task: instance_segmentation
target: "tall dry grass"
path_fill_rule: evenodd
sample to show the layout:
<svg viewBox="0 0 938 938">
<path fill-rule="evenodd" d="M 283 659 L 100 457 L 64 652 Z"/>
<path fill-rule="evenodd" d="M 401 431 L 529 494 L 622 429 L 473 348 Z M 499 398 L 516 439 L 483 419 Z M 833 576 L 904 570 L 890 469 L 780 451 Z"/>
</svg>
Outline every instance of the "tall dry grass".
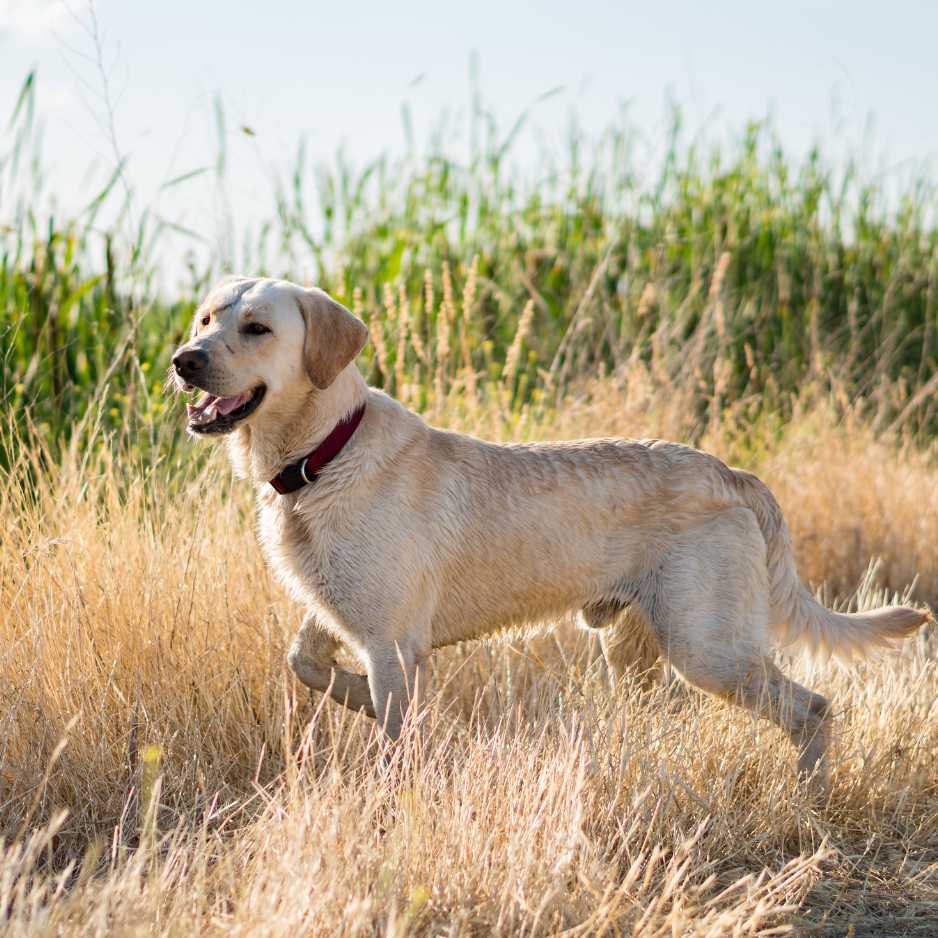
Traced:
<svg viewBox="0 0 938 938">
<path fill-rule="evenodd" d="M 821 808 L 807 802 L 792 777 L 793 754 L 776 729 L 691 692 L 677 700 L 635 684 L 611 691 L 585 637 L 565 621 L 530 641 L 514 637 L 443 650 L 433 658 L 433 697 L 419 714 L 388 771 L 379 767 L 372 724 L 302 691 L 283 665 L 283 654 L 300 615 L 274 586 L 253 541 L 250 492 L 233 481 L 221 458 L 187 470 L 75 449 L 57 463 L 38 439 L 24 442 L 0 487 L 0 584 L 5 643 L 0 655 L 0 831 L 0 930 L 9 935 L 320 935 L 773 934 L 786 927 L 839 934 L 934 934 L 938 895 L 938 673 L 932 639 L 922 634 L 896 655 L 847 670 L 797 659 L 787 667 L 834 700 L 839 713 L 832 800 Z M 900 591 L 918 575 L 917 596 L 938 597 L 938 574 L 929 536 L 938 518 L 935 453 L 881 437 L 840 401 L 814 401 L 807 394 L 797 420 L 784 427 L 726 412 L 697 435 L 703 446 L 759 472 L 776 490 L 791 523 L 802 573 L 847 601 L 878 603 L 882 587 Z M 682 437 L 690 420 L 680 384 L 664 395 L 647 369 L 586 383 L 557 410 L 507 411 L 495 396 L 468 402 L 464 386 L 438 408 L 438 420 L 491 436 L 529 439 L 606 433 Z M 863 579 L 871 557 L 881 558 L 873 579 Z"/>
</svg>

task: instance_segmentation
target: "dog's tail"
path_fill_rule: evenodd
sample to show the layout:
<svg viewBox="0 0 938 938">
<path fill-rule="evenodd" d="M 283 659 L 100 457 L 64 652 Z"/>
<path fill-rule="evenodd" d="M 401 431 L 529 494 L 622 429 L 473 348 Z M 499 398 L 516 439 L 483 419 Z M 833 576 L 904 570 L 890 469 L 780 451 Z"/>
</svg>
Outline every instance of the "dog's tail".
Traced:
<svg viewBox="0 0 938 938">
<path fill-rule="evenodd" d="M 895 641 L 910 635 L 932 617 L 928 611 L 902 606 L 891 606 L 860 613 L 839 613 L 829 610 L 817 602 L 798 577 L 794 562 L 789 532 L 780 508 L 770 490 L 756 477 L 742 470 L 733 470 L 734 485 L 744 505 L 754 512 L 766 543 L 770 593 L 771 622 L 784 643 L 800 641 L 815 652 L 833 654 L 846 659 L 865 654 L 876 647 L 888 647 Z"/>
</svg>

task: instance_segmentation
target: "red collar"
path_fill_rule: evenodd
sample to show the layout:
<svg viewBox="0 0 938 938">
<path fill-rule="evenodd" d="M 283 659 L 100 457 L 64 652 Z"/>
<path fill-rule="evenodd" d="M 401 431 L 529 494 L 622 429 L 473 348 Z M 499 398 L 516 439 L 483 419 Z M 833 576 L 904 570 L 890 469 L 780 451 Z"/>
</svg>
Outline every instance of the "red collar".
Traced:
<svg viewBox="0 0 938 938">
<path fill-rule="evenodd" d="M 359 425 L 365 410 L 364 403 L 351 414 L 339 422 L 322 442 L 310 453 L 298 461 L 287 466 L 269 482 L 280 495 L 292 493 L 315 481 L 319 472 L 339 454 Z"/>
</svg>

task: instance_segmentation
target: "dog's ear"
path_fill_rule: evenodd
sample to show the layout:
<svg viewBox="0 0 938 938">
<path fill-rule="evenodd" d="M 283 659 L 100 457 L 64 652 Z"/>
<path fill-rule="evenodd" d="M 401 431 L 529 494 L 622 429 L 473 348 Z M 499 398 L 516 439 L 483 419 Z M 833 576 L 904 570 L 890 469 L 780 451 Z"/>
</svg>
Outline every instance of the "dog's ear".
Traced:
<svg viewBox="0 0 938 938">
<path fill-rule="evenodd" d="M 298 296 L 298 301 L 305 323 L 304 359 L 307 372 L 314 386 L 320 389 L 327 388 L 344 368 L 354 359 L 365 345 L 368 335 L 367 327 L 348 310 L 319 288 L 300 289 Z"/>
</svg>

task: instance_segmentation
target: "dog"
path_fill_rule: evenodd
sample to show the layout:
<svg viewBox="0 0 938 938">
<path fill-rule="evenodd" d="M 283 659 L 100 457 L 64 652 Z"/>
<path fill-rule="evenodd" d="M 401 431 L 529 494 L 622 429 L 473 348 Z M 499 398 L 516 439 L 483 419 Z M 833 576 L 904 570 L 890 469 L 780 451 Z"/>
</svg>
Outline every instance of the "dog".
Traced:
<svg viewBox="0 0 938 938">
<path fill-rule="evenodd" d="M 686 445 L 658 440 L 605 439 L 501 445 L 437 429 L 382 391 L 367 386 L 354 362 L 369 335 L 363 323 L 324 291 L 274 279 L 234 277 L 215 285 L 196 311 L 189 340 L 172 356 L 172 380 L 180 390 L 204 392 L 188 409 L 188 432 L 194 436 L 224 436 L 235 472 L 256 484 L 260 543 L 273 571 L 307 611 L 287 657 L 301 683 L 379 721 L 390 740 L 397 739 L 432 649 L 576 611 L 583 626 L 597 630 L 614 675 L 632 663 L 636 649 L 651 645 L 689 685 L 748 709 L 782 727 L 797 748 L 799 773 L 826 787 L 831 710 L 828 700 L 787 678 L 772 661 L 772 647 L 798 638 L 817 650 L 851 656 L 908 636 L 930 617 L 925 611 L 897 605 L 859 614 L 835 613 L 818 604 L 796 575 L 788 529 L 772 492 L 756 477 Z M 343 642 L 362 660 L 365 675 L 337 668 L 335 655 Z"/>
</svg>

